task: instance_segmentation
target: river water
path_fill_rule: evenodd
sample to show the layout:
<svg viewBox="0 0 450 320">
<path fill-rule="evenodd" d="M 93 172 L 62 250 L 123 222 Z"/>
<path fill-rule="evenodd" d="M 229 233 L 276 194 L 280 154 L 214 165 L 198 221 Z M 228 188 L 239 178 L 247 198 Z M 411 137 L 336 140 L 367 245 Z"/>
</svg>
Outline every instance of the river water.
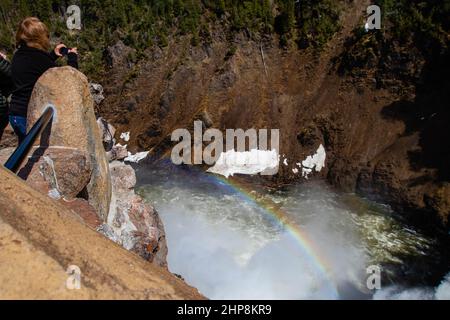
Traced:
<svg viewBox="0 0 450 320">
<path fill-rule="evenodd" d="M 389 207 L 366 200 L 355 195 L 336 192 L 322 182 L 309 182 L 276 190 L 219 178 L 196 169 L 181 168 L 161 164 L 137 166 L 139 193 L 157 208 L 165 225 L 169 250 L 168 261 L 170 271 L 180 276 L 210 299 L 420 299 L 449 298 L 450 284 L 444 275 L 450 271 L 448 257 L 438 240 L 423 234 L 403 223 Z"/>
</svg>

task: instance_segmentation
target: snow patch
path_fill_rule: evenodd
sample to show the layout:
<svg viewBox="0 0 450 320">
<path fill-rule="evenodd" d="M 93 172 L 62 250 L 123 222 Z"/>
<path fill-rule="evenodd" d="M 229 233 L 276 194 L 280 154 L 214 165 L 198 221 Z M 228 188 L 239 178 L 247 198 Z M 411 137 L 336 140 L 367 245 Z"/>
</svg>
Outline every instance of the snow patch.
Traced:
<svg viewBox="0 0 450 320">
<path fill-rule="evenodd" d="M 315 172 L 319 172 L 325 167 L 326 157 L 326 153 L 325 149 L 322 144 L 321 144 L 316 152 L 316 154 L 307 157 L 302 163 L 302 176 L 306 179 L 308 179 L 310 174 L 312 174 L 313 170 L 317 171 Z"/>
<path fill-rule="evenodd" d="M 127 142 L 129 142 L 130 138 L 130 132 L 124 132 L 126 133 L 122 133 L 120 137 L 121 139 Z"/>
<path fill-rule="evenodd" d="M 149 152 L 148 151 L 146 152 L 142 152 L 135 154 L 134 155 L 129 152 L 128 153 L 128 157 L 125 158 L 124 161 L 127 162 L 139 163 L 140 161 L 144 159 L 148 156 Z"/>
<path fill-rule="evenodd" d="M 234 149 L 221 154 L 215 165 L 206 172 L 223 175 L 227 178 L 236 174 L 254 175 L 260 173 L 266 173 L 272 171 L 277 171 L 279 166 L 279 156 L 276 150 L 267 151 L 254 149 L 249 152 L 236 152 Z"/>
</svg>

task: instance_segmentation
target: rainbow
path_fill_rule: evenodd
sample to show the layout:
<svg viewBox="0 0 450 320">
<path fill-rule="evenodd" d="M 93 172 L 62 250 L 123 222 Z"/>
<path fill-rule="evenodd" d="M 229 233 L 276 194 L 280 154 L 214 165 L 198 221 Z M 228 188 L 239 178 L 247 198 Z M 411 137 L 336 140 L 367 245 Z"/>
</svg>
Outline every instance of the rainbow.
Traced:
<svg viewBox="0 0 450 320">
<path fill-rule="evenodd" d="M 321 254 L 319 249 L 310 238 L 306 232 L 300 228 L 296 222 L 285 212 L 269 199 L 260 197 L 248 186 L 244 183 L 232 178 L 227 179 L 217 175 L 208 174 L 208 179 L 217 184 L 217 183 L 240 195 L 244 200 L 249 201 L 262 209 L 270 220 L 282 227 L 298 246 L 307 256 L 312 264 L 319 272 L 328 283 L 333 291 L 333 295 L 336 300 L 340 297 L 335 283 L 331 276 L 332 270 L 330 264 L 325 256 Z"/>
</svg>

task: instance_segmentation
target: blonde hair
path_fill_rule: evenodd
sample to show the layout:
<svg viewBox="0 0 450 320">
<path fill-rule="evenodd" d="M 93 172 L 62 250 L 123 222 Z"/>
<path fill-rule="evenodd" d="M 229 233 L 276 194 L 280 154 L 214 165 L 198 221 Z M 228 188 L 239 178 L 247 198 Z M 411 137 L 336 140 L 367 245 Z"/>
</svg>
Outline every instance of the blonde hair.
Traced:
<svg viewBox="0 0 450 320">
<path fill-rule="evenodd" d="M 36 17 L 28 17 L 23 20 L 19 25 L 16 35 L 16 45 L 19 46 L 24 43 L 28 46 L 45 51 L 48 51 L 50 48 L 50 35 L 47 26 Z"/>
</svg>

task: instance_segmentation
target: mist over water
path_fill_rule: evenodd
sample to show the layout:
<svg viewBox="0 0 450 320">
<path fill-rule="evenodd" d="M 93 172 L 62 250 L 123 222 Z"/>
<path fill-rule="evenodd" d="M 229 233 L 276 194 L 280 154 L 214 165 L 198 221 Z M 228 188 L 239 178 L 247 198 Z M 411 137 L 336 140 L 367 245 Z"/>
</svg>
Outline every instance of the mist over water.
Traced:
<svg viewBox="0 0 450 320">
<path fill-rule="evenodd" d="M 137 174 L 140 186 L 139 193 L 156 207 L 165 225 L 169 250 L 168 261 L 170 271 L 180 275 L 190 284 L 210 299 L 356 299 L 376 298 L 380 299 L 411 298 L 434 298 L 438 289 L 423 287 L 421 278 L 432 267 L 420 261 L 427 261 L 436 254 L 434 240 L 426 237 L 398 222 L 388 207 L 369 202 L 354 195 L 338 194 L 321 182 L 313 182 L 289 187 L 275 192 L 255 187 L 251 192 L 286 214 L 309 240 L 312 245 L 307 245 L 289 230 L 281 226 L 259 202 L 252 201 L 249 197 L 208 174 L 196 170 L 163 167 L 137 167 Z M 367 267 L 380 264 L 383 268 L 383 289 L 375 294 L 367 289 Z M 410 291 L 404 287 L 404 283 L 411 280 L 421 286 Z M 411 268 L 410 275 L 405 274 L 400 266 L 410 265 L 410 261 L 417 261 Z M 442 298 L 449 292 L 445 282 L 440 288 Z"/>
</svg>

